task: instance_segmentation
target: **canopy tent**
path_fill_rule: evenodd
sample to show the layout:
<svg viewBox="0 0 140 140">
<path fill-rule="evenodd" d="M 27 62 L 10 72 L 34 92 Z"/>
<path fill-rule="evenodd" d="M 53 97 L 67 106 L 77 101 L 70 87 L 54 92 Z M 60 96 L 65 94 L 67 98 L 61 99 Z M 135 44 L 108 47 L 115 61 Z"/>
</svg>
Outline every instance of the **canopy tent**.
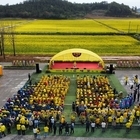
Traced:
<svg viewBox="0 0 140 140">
<path fill-rule="evenodd" d="M 60 63 L 60 61 L 63 62 L 96 62 L 100 64 L 104 69 L 104 63 L 101 57 L 99 56 L 95 53 L 91 51 L 85 49 L 75 48 L 73 49 L 68 49 L 60 52 L 53 56 L 50 61 L 50 66 L 55 62 L 59 61 Z"/>
</svg>

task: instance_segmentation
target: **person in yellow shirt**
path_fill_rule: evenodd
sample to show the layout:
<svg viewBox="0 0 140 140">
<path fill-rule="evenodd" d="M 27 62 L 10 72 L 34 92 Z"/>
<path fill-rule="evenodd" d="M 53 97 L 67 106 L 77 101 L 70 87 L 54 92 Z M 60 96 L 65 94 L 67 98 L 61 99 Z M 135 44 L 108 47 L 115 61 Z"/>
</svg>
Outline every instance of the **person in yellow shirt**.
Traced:
<svg viewBox="0 0 140 140">
<path fill-rule="evenodd" d="M 37 139 L 40 140 L 41 138 L 40 132 L 41 132 L 40 128 L 37 128 Z"/>
<path fill-rule="evenodd" d="M 113 120 L 112 116 L 110 115 L 108 118 L 108 125 L 111 125 Z"/>
<path fill-rule="evenodd" d="M 140 111 L 138 109 L 136 112 L 136 120 L 138 121 L 140 117 Z"/>
<path fill-rule="evenodd" d="M 98 116 L 95 121 L 97 128 L 100 126 L 100 118 Z"/>
<path fill-rule="evenodd" d="M 25 135 L 26 128 L 25 125 L 21 125 L 21 129 L 22 135 Z"/>
<path fill-rule="evenodd" d="M 120 124 L 120 118 L 118 116 L 116 119 L 116 127 L 118 128 Z"/>
<path fill-rule="evenodd" d="M 49 128 L 47 125 L 45 126 L 44 127 L 44 138 L 46 138 L 48 136 Z"/>
<path fill-rule="evenodd" d="M 129 121 L 125 124 L 126 128 L 126 132 L 127 134 L 130 130 L 132 125 L 132 123 L 133 122 Z"/>
<path fill-rule="evenodd" d="M 128 81 L 128 76 L 125 76 L 125 85 L 127 85 Z"/>
<path fill-rule="evenodd" d="M 21 135 L 21 124 L 19 122 L 16 126 L 18 136 L 19 135 Z"/>
<path fill-rule="evenodd" d="M 1 130 L 2 136 L 6 137 L 4 136 L 6 136 L 5 131 L 6 131 L 6 127 L 3 123 L 1 126 Z"/>
<path fill-rule="evenodd" d="M 2 133 L 1 124 L 0 127 L 0 138 L 2 138 Z"/>
<path fill-rule="evenodd" d="M 124 118 L 122 114 L 119 118 L 120 126 L 122 126 L 124 121 Z"/>
</svg>

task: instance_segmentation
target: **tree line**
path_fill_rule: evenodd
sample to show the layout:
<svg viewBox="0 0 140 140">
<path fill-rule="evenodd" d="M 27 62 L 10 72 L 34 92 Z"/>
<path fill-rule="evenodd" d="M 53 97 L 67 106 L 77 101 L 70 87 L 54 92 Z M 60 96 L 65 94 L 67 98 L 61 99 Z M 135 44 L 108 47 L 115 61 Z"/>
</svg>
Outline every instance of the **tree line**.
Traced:
<svg viewBox="0 0 140 140">
<path fill-rule="evenodd" d="M 31 18 L 50 19 L 63 19 L 78 18 L 82 18 L 86 17 L 87 14 L 92 14 L 96 10 L 102 10 L 104 15 L 104 16 L 121 17 L 129 17 L 133 15 L 134 14 L 134 10 L 133 10 L 128 6 L 123 4 L 119 4 L 115 2 L 109 3 L 105 1 L 100 2 L 77 4 L 79 3 L 72 3 L 65 0 L 27 0 L 22 3 L 17 4 L 13 5 L 8 5 L 8 4 L 4 6 L 0 5 L 0 18 Z"/>
</svg>

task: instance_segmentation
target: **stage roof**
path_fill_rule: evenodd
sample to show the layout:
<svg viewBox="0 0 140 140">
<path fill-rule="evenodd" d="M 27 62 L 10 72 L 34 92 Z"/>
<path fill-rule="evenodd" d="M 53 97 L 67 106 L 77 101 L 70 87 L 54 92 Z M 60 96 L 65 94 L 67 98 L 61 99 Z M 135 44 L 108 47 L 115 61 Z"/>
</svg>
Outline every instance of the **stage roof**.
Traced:
<svg viewBox="0 0 140 140">
<path fill-rule="evenodd" d="M 99 62 L 103 64 L 101 65 L 104 65 L 104 63 L 101 57 L 99 56 L 95 53 L 91 51 L 85 49 L 75 48 L 73 49 L 68 49 L 60 52 L 55 55 L 51 58 L 50 62 L 55 61 L 73 61 L 71 62 L 82 61 L 95 62 Z"/>
</svg>

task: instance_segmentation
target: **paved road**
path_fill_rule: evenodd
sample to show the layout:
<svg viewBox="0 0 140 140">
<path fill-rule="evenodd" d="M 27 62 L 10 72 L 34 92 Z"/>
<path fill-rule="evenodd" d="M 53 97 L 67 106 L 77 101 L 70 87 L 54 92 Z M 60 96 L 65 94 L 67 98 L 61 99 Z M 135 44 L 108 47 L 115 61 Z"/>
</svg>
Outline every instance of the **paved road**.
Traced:
<svg viewBox="0 0 140 140">
<path fill-rule="evenodd" d="M 2 107 L 7 99 L 17 93 L 18 89 L 19 89 L 24 85 L 28 78 L 28 73 L 32 73 L 36 71 L 34 70 L 3 70 L 3 75 L 0 79 L 0 108 Z M 130 86 L 133 81 L 134 80 L 132 80 L 135 75 L 138 75 L 140 82 L 140 71 L 136 70 L 137 71 L 127 70 L 117 70 L 115 74 L 117 74 L 116 75 L 120 81 L 123 86 L 124 84 L 124 76 L 128 75 L 127 76 L 129 77 L 129 81 L 127 86 L 125 86 L 125 87 L 129 94 L 130 90 Z M 75 137 L 66 137 L 62 136 L 62 137 L 59 136 L 55 137 L 57 136 L 51 137 L 51 136 L 47 138 L 46 139 L 59 140 L 92 140 L 90 139 L 95 140 L 128 140 L 128 137 L 127 139 L 111 138 L 99 138 Z M 30 136 L 19 137 L 15 135 L 9 135 L 5 137 L 4 136 L 3 140 L 33 140 L 33 136 L 30 135 Z M 40 66 L 40 68 L 44 69 L 43 68 L 45 64 L 43 63 L 41 63 Z M 4 66 L 5 65 L 9 65 L 6 63 L 0 63 L 0 64 Z M 132 139 L 135 140 L 139 140 L 137 139 Z M 130 138 L 129 140 L 131 140 Z"/>
</svg>

